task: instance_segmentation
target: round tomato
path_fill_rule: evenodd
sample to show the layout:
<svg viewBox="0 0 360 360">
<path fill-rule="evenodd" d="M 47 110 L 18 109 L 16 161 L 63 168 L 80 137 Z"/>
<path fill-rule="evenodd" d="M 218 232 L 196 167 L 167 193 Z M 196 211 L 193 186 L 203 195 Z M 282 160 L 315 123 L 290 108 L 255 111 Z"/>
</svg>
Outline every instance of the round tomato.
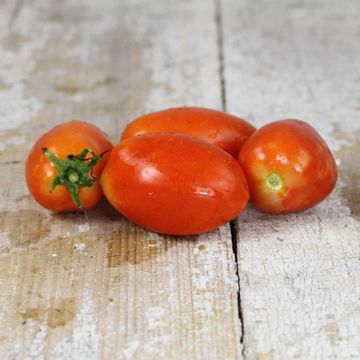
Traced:
<svg viewBox="0 0 360 360">
<path fill-rule="evenodd" d="M 110 158 L 102 174 L 101 183 L 105 196 L 114 207 L 127 218 L 144 227 L 163 234 L 180 235 L 190 235 L 212 230 L 236 217 L 245 207 L 249 198 L 247 183 L 241 168 L 236 160 L 227 153 L 220 149 L 190 136 L 179 134 L 152 134 L 127 139 L 116 146 L 111 153 Z"/>
<path fill-rule="evenodd" d="M 108 158 L 107 152 L 112 149 L 112 145 L 107 135 L 94 125 L 82 121 L 74 120 L 55 127 L 41 136 L 31 149 L 26 162 L 26 181 L 30 192 L 37 202 L 45 208 L 58 212 L 64 212 L 77 211 L 81 209 L 89 209 L 95 206 L 103 196 L 101 187 L 96 181 L 100 176 Z"/>
<path fill-rule="evenodd" d="M 250 187 L 251 200 L 256 207 L 265 212 L 274 213 L 283 213 L 296 212 L 311 208 L 326 198 L 334 188 L 337 178 L 337 170 L 334 158 L 325 142 L 317 132 L 308 124 L 299 120 L 281 120 L 269 124 L 256 131 L 244 144 L 239 155 L 239 161 L 246 175 Z"/>
<path fill-rule="evenodd" d="M 198 138 L 213 145 L 221 148 L 236 158 L 244 141 L 256 130 L 253 126 L 246 121 L 237 117 L 215 110 L 203 108 L 191 107 L 181 107 L 179 108 L 173 108 L 144 115 L 134 120 L 127 126 L 122 135 L 122 140 L 128 138 L 140 135 L 152 133 L 178 133 L 190 135 Z"/>
</svg>

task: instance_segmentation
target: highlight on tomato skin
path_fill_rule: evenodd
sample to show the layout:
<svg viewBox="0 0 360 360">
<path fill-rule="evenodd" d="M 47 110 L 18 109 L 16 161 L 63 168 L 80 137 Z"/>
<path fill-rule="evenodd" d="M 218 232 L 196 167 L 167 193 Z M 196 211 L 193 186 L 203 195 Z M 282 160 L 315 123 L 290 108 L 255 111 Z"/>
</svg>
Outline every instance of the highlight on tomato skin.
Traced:
<svg viewBox="0 0 360 360">
<path fill-rule="evenodd" d="M 126 128 L 121 136 L 121 140 L 140 135 L 155 133 L 178 133 L 190 135 L 198 138 L 213 145 L 221 148 L 236 158 L 242 145 L 246 140 L 256 129 L 250 123 L 243 119 L 217 110 L 197 107 L 178 107 L 150 113 L 139 117 L 131 122 Z"/>
<path fill-rule="evenodd" d="M 313 207 L 325 199 L 335 187 L 337 179 L 337 169 L 335 160 L 326 143 L 313 127 L 301 120 L 290 119 L 272 122 L 257 130 L 245 143 L 240 151 L 238 159 L 248 180 L 252 204 L 262 211 L 275 214 L 297 212 Z"/>
<path fill-rule="evenodd" d="M 241 167 L 235 159 L 223 150 L 188 135 L 176 134 L 148 134 L 127 139 L 116 145 L 111 153 L 110 158 L 102 174 L 101 183 L 106 198 L 122 215 L 141 226 L 159 233 L 171 235 L 190 235 L 210 231 L 235 218 L 245 207 L 249 198 L 249 193 L 247 183 Z"/>
<path fill-rule="evenodd" d="M 26 161 L 25 177 L 28 188 L 31 194 L 40 205 L 55 212 L 71 212 L 92 209 L 103 197 L 102 189 L 97 180 L 100 176 L 109 156 L 108 152 L 113 146 L 109 138 L 104 132 L 94 125 L 81 120 L 73 120 L 57 126 L 42 135 L 35 143 L 30 151 Z"/>
</svg>

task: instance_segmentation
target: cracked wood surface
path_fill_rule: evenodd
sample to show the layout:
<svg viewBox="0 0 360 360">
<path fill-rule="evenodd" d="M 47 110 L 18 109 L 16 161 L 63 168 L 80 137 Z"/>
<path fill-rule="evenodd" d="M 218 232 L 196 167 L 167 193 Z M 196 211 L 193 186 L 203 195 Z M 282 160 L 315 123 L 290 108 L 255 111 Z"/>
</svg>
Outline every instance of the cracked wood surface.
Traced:
<svg viewBox="0 0 360 360">
<path fill-rule="evenodd" d="M 354 359 L 360 358 L 360 256 L 359 165 L 356 159 L 360 149 L 359 101 L 358 97 L 359 63 L 360 8 L 357 1 L 315 1 L 235 0 L 155 2 L 140 0 L 113 1 L 57 0 L 3 0 L 0 5 L 0 165 L 3 175 L 0 181 L 0 357 L 6 359 L 222 359 Z M 238 286 L 230 228 L 228 224 L 213 233 L 181 240 L 148 232 L 121 218 L 105 203 L 87 216 L 51 214 L 34 203 L 28 195 L 23 177 L 23 163 L 30 146 L 43 131 L 69 118 L 81 118 L 100 125 L 116 142 L 125 123 L 143 112 L 184 104 L 222 108 L 248 119 L 258 126 L 274 119 L 297 117 L 307 120 L 325 137 L 337 158 L 341 174 L 336 192 L 320 206 L 301 214 L 275 217 L 259 213 L 251 207 L 237 219 L 237 253 L 241 300 L 238 308 Z"/>
<path fill-rule="evenodd" d="M 359 38 L 360 34 L 360 5 L 358 1 L 287 1 L 247 0 L 235 2 L 225 0 L 222 4 L 224 60 L 227 111 L 242 115 L 260 126 L 272 120 L 288 118 L 302 118 L 312 124 L 328 142 L 339 164 L 340 177 L 335 191 L 324 203 L 304 213 L 285 216 L 273 216 L 260 213 L 251 208 L 238 218 L 238 263 L 243 324 L 243 353 L 247 359 L 360 359 L 360 279 L 359 166 L 360 104 L 359 100 L 360 58 Z"/>
</svg>

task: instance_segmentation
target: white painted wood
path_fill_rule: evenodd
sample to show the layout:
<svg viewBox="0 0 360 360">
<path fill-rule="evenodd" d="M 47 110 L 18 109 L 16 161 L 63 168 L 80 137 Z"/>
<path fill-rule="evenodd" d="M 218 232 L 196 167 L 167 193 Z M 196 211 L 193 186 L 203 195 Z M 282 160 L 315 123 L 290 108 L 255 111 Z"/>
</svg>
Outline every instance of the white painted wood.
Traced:
<svg viewBox="0 0 360 360">
<path fill-rule="evenodd" d="M 247 118 L 260 126 L 270 121 L 285 118 L 301 118 L 312 124 L 329 143 L 339 162 L 340 178 L 336 189 L 330 198 L 317 207 L 302 214 L 283 216 L 264 215 L 251 208 L 238 218 L 238 252 L 242 311 L 244 326 L 244 352 L 247 359 L 360 359 L 360 242 L 358 166 L 360 125 L 359 116 L 360 45 L 360 5 L 358 1 L 300 1 L 250 0 L 236 1 L 224 0 L 222 5 L 227 111 Z"/>
<path fill-rule="evenodd" d="M 0 180 L 0 350 L 1 358 L 110 359 L 154 358 L 175 359 L 241 359 L 240 323 L 237 317 L 236 282 L 229 229 L 225 227 L 208 235 L 181 241 L 146 232 L 117 217 L 108 207 L 103 206 L 85 218 L 73 215 L 53 216 L 38 206 L 28 197 L 23 178 L 23 162 L 30 145 L 45 129 L 72 117 L 87 119 L 101 126 L 116 140 L 127 121 L 143 112 L 183 104 L 221 108 L 221 100 L 214 3 L 205 1 L 147 2 L 141 1 L 33 1 L 0 3 L 0 167 L 3 176 Z M 360 323 L 359 166 L 357 160 L 360 144 L 358 84 L 359 80 L 359 6 L 357 1 L 238 1 L 222 0 L 222 19 L 227 109 L 231 112 L 249 119 L 259 126 L 270 120 L 297 116 L 311 122 L 328 141 L 339 161 L 341 177 L 335 193 L 320 206 L 303 214 L 276 217 L 262 214 L 251 208 L 239 218 L 239 265 L 244 332 L 244 355 L 249 359 L 355 359 L 360 357 L 359 341 Z"/>
<path fill-rule="evenodd" d="M 63 121 L 73 118 L 88 120 L 102 127 L 116 142 L 127 121 L 144 112 L 170 106 L 187 104 L 220 107 L 221 103 L 214 3 L 204 1 L 149 2 L 140 0 L 104 1 L 73 0 L 63 1 L 29 0 L 1 8 L 0 19 L 0 84 L 0 170 L 3 175 L 0 179 L 0 359 L 241 359 L 240 326 L 237 310 L 237 283 L 229 227 L 196 238 L 180 239 L 158 236 L 130 224 L 105 205 L 87 215 L 53 215 L 39 206 L 29 197 L 25 186 L 23 162 L 31 145 L 42 132 Z"/>
</svg>

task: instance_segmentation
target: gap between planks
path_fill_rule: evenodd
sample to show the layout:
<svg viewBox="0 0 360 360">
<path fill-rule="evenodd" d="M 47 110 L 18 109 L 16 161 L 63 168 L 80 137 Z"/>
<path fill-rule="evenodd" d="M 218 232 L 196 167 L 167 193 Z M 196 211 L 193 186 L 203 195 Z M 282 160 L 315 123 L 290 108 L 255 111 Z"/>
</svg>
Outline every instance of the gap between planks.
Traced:
<svg viewBox="0 0 360 360">
<path fill-rule="evenodd" d="M 19 16 L 21 10 L 24 4 L 24 0 L 17 0 L 14 6 L 14 8 L 9 19 L 8 23 L 8 27 L 10 31 L 11 31 L 13 27 Z"/>
<path fill-rule="evenodd" d="M 224 35 L 223 28 L 222 5 L 221 0 L 214 0 L 215 6 L 215 18 L 217 37 L 218 56 L 219 66 L 219 78 L 221 90 L 221 99 L 222 109 L 225 113 L 227 111 L 226 90 L 226 85 L 224 71 L 225 64 L 224 57 L 224 44 L 223 39 Z M 238 256 L 238 245 L 237 247 L 238 235 L 236 219 L 230 222 L 231 239 L 232 243 L 232 249 L 234 256 L 235 264 L 235 268 L 237 283 L 237 296 L 238 318 L 240 322 L 241 334 L 239 339 L 241 346 L 241 353 L 244 360 L 246 358 L 245 354 L 244 337 L 245 328 L 244 325 L 243 312 L 241 300 L 240 283 L 239 269 Z"/>
</svg>

